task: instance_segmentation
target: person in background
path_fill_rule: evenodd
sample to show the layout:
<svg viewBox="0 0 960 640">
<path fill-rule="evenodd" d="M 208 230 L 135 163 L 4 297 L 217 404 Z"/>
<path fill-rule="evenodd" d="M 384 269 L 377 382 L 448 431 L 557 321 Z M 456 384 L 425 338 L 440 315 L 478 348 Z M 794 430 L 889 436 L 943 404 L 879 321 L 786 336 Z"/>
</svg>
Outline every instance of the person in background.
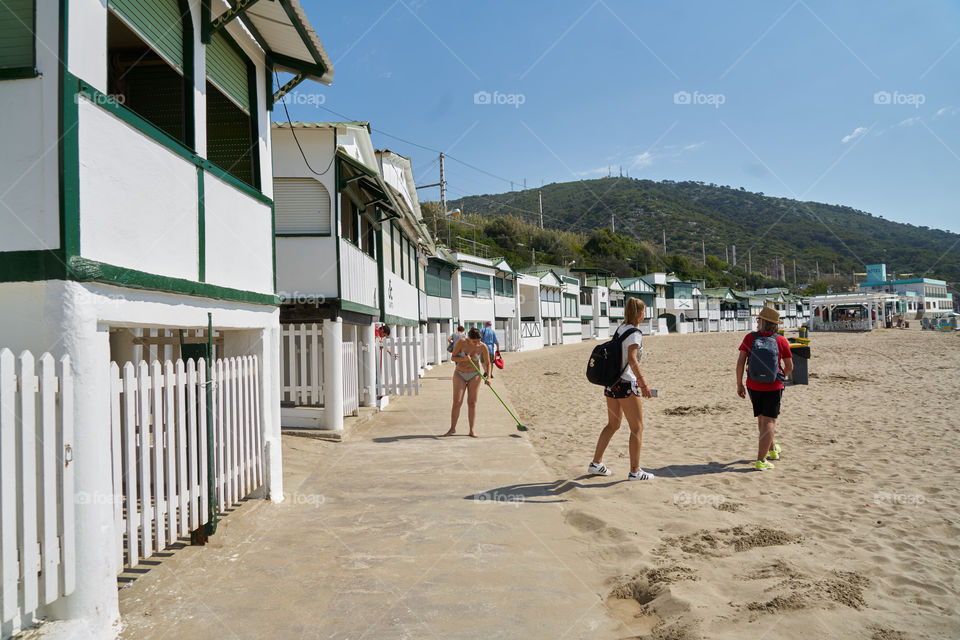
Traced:
<svg viewBox="0 0 960 640">
<path fill-rule="evenodd" d="M 487 320 L 481 333 L 481 340 L 486 346 L 489 352 L 491 361 L 492 361 L 497 351 L 499 351 L 499 344 L 496 332 L 492 327 L 492 323 Z M 490 378 L 494 377 L 491 368 Z"/>
<path fill-rule="evenodd" d="M 737 392 L 740 398 L 745 398 L 748 392 L 758 421 L 759 441 L 755 468 L 759 470 L 773 469 L 774 465 L 768 460 L 780 460 L 781 448 L 774 438 L 775 424 L 780 412 L 785 377 L 790 375 L 793 369 L 792 355 L 789 344 L 785 337 L 776 333 L 781 322 L 778 310 L 765 306 L 757 317 L 757 331 L 747 334 L 742 341 L 736 368 Z M 745 388 L 743 379 L 746 364 L 748 374 Z"/>
<path fill-rule="evenodd" d="M 461 325 L 457 325 L 456 332 L 450 335 L 447 340 L 447 351 L 452 353 L 456 344 L 465 337 L 465 327 Z"/>
<path fill-rule="evenodd" d="M 616 330 L 617 335 L 635 329 L 621 344 L 621 362 L 625 364 L 620 380 L 604 390 L 608 420 L 598 439 L 593 460 L 588 467 L 588 473 L 592 475 L 610 476 L 612 472 L 602 462 L 604 452 L 625 416 L 630 430 L 629 449 L 630 469 L 627 479 L 633 481 L 654 479 L 654 474 L 640 469 L 639 459 L 642 443 L 643 426 L 641 397 L 652 398 L 652 393 L 641 372 L 639 363 L 642 352 L 642 335 L 638 326 L 644 321 L 645 303 L 637 298 L 629 298 L 626 303 L 623 322 Z"/>
</svg>

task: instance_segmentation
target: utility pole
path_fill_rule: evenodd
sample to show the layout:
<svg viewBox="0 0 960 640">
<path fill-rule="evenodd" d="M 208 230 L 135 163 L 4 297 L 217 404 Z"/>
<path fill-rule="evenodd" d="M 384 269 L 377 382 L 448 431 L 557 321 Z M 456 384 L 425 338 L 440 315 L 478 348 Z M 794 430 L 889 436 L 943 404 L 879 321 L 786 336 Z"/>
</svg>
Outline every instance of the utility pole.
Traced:
<svg viewBox="0 0 960 640">
<path fill-rule="evenodd" d="M 446 214 L 446 189 L 444 169 L 444 154 L 440 153 L 439 157 L 440 179 L 440 205 L 441 209 L 440 214 L 442 216 Z"/>
<path fill-rule="evenodd" d="M 729 260 L 729 248 L 726 244 L 725 247 L 725 261 L 728 265 L 730 263 Z"/>
<path fill-rule="evenodd" d="M 705 253 L 705 242 L 702 238 L 702 258 L 704 266 L 706 264 Z"/>
<path fill-rule="evenodd" d="M 526 178 L 524 178 L 523 183 L 524 187 L 523 187 L 525 191 L 527 188 L 527 182 Z"/>
<path fill-rule="evenodd" d="M 612 211 L 611 214 L 610 220 L 611 228 L 611 232 L 615 233 L 615 215 Z"/>
<path fill-rule="evenodd" d="M 794 257 L 793 262 L 793 273 L 794 271 L 793 280 L 794 286 L 796 286 L 797 282 L 797 271 L 796 260 Z"/>
<path fill-rule="evenodd" d="M 666 241 L 665 229 L 663 229 L 663 246 L 664 256 L 668 255 L 667 254 Z"/>
<path fill-rule="evenodd" d="M 819 266 L 819 262 L 817 259 L 816 264 L 816 268 L 817 280 L 819 281 L 821 279 Z"/>
<path fill-rule="evenodd" d="M 732 266 L 736 266 L 737 264 L 737 257 L 736 248 L 735 244 L 733 245 L 732 246 Z"/>
<path fill-rule="evenodd" d="M 539 225 L 540 229 L 543 229 L 543 224 L 542 201 L 542 191 L 538 189 L 538 195 L 539 217 Z"/>
<path fill-rule="evenodd" d="M 752 274 L 753 273 L 752 268 L 752 250 L 748 250 L 748 274 Z"/>
</svg>

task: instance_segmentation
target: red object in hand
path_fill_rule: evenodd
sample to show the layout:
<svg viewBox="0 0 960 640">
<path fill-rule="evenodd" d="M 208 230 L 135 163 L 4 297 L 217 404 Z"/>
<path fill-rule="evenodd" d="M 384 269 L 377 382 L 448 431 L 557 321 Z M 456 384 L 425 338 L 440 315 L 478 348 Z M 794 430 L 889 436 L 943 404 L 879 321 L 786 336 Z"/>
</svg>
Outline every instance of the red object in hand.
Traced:
<svg viewBox="0 0 960 640">
<path fill-rule="evenodd" d="M 500 369 L 504 369 L 504 361 L 498 349 L 495 353 L 493 361 L 495 366 Z"/>
</svg>

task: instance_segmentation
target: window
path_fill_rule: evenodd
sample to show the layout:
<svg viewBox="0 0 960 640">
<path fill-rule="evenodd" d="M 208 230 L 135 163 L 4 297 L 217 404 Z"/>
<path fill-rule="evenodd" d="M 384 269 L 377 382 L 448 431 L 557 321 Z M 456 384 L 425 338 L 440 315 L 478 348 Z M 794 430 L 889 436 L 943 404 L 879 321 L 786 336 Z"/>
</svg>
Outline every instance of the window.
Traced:
<svg viewBox="0 0 960 640">
<path fill-rule="evenodd" d="M 407 245 L 408 268 L 407 273 L 407 282 L 414 285 L 416 281 L 416 275 L 415 270 L 416 266 L 415 247 L 412 241 L 408 240 Z"/>
<path fill-rule="evenodd" d="M 463 272 L 461 274 L 461 290 L 464 295 L 473 296 L 481 298 L 490 298 L 491 290 L 490 276 Z"/>
<path fill-rule="evenodd" d="M 510 278 L 494 277 L 494 294 L 500 296 L 513 297 L 513 282 Z"/>
<path fill-rule="evenodd" d="M 192 87 L 188 87 L 183 71 L 184 67 L 193 63 L 184 44 L 193 41 L 189 11 L 181 13 L 177 0 L 111 0 L 107 25 L 107 91 L 117 103 L 124 105 L 176 140 L 193 148 L 193 124 Z"/>
<path fill-rule="evenodd" d="M 206 48 L 207 158 L 233 176 L 254 187 L 259 187 L 258 156 L 258 144 L 255 119 L 250 116 L 256 111 L 252 65 L 238 47 L 223 31 L 214 34 Z"/>
<path fill-rule="evenodd" d="M 0 78 L 30 77 L 36 75 L 35 44 L 35 0 L 5 0 L 0 6 Z"/>
<path fill-rule="evenodd" d="M 440 275 L 439 270 L 428 267 L 425 274 L 425 294 L 432 296 L 440 296 Z"/>
<path fill-rule="evenodd" d="M 312 178 L 274 178 L 275 215 L 276 235 L 331 234 L 330 200 L 329 193 L 322 183 Z"/>
<path fill-rule="evenodd" d="M 452 296 L 452 273 L 450 276 L 442 272 L 440 274 L 440 297 L 450 299 Z"/>
<path fill-rule="evenodd" d="M 579 317 L 579 310 L 576 296 L 572 294 L 563 294 L 564 312 L 564 317 Z"/>
<path fill-rule="evenodd" d="M 376 259 L 375 250 L 375 245 L 374 226 L 367 217 L 361 215 L 360 222 L 360 246 L 361 250 L 371 257 Z"/>
<path fill-rule="evenodd" d="M 600 305 L 600 312 L 601 316 L 606 316 L 607 314 L 607 303 L 601 302 Z"/>
<path fill-rule="evenodd" d="M 341 223 L 341 237 L 355 244 L 357 243 L 357 231 L 355 205 L 345 193 L 341 193 L 341 209 L 340 213 Z"/>
</svg>

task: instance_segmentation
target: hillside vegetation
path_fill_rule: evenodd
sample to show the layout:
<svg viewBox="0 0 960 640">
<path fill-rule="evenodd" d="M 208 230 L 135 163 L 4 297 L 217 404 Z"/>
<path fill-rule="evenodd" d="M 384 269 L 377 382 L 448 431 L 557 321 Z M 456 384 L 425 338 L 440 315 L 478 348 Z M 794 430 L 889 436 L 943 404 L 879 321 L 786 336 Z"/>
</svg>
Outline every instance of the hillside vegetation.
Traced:
<svg viewBox="0 0 960 640">
<path fill-rule="evenodd" d="M 467 197 L 448 202 L 448 209 L 461 208 L 465 224 L 450 223 L 451 243 L 461 242 L 465 251 L 472 246 L 457 236 L 489 246 L 491 253 L 504 255 L 516 266 L 530 264 L 532 246 L 538 262 L 565 265 L 575 260 L 578 266 L 604 267 L 619 275 L 633 275 L 656 270 L 675 271 L 680 277 L 704 277 L 709 285 L 762 286 L 778 282 L 793 285 L 795 260 L 797 282 L 835 290 L 852 284 L 867 263 L 887 262 L 889 273 L 940 278 L 956 283 L 960 279 L 959 234 L 894 222 L 849 207 L 773 197 L 724 186 L 694 182 L 655 181 L 626 178 L 595 179 L 542 186 L 544 230 L 537 228 L 537 189 Z M 424 203 L 427 220 L 436 213 L 436 203 Z M 443 241 L 447 228 L 446 220 L 438 231 Z M 736 246 L 737 266 L 733 266 L 732 246 Z M 617 232 L 610 233 L 611 216 Z M 773 260 L 783 263 L 780 270 Z"/>
</svg>

